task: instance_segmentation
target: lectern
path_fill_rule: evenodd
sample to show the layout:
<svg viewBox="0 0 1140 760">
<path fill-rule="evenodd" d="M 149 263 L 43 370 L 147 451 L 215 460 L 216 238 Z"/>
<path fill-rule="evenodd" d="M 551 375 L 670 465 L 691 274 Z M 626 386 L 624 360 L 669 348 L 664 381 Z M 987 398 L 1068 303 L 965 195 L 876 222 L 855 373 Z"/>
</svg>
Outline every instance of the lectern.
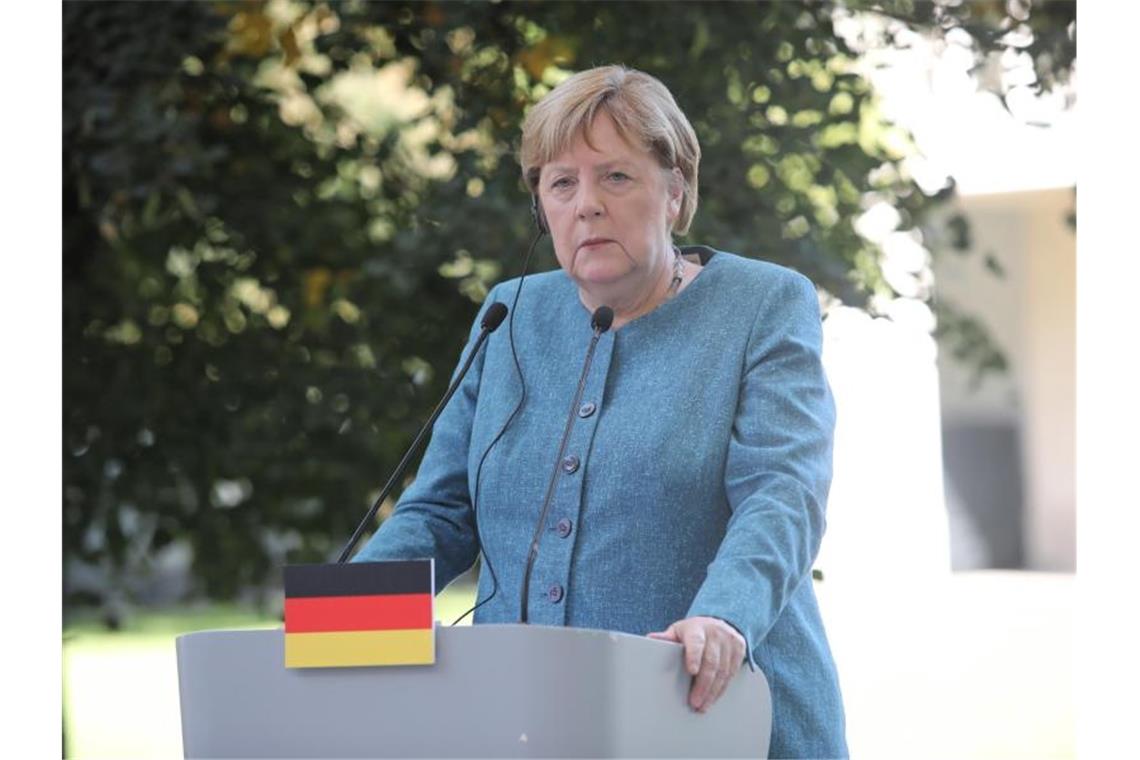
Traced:
<svg viewBox="0 0 1140 760">
<path fill-rule="evenodd" d="M 744 667 L 707 714 L 693 713 L 686 704 L 691 678 L 684 672 L 680 645 L 622 633 L 558 627 L 490 624 L 437 628 L 436 665 L 353 668 L 285 669 L 283 630 L 204 631 L 180 636 L 176 643 L 184 752 L 187 758 L 410 757 L 767 757 L 771 726 L 770 692 L 764 675 Z"/>
</svg>

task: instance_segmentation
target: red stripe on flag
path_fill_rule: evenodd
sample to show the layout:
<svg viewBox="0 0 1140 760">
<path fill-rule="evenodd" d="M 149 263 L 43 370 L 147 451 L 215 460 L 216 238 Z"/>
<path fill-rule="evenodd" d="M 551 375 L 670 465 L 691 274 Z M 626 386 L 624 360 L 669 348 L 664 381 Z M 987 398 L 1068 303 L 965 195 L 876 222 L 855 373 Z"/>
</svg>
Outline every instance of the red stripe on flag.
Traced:
<svg viewBox="0 0 1140 760">
<path fill-rule="evenodd" d="M 325 597 L 302 597 L 285 599 L 285 633 L 417 629 L 433 627 L 432 612 L 432 596 L 428 594 L 408 594 L 402 595 L 337 596 Z"/>
</svg>

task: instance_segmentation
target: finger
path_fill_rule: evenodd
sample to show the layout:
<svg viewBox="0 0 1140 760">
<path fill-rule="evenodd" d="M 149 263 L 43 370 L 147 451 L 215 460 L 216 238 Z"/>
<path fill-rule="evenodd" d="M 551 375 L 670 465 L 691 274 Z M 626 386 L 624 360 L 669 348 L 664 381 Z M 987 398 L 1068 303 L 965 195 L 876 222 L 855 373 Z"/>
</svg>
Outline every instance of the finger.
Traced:
<svg viewBox="0 0 1140 760">
<path fill-rule="evenodd" d="M 702 628 L 695 626 L 679 632 L 684 646 L 685 667 L 689 675 L 697 676 L 701 669 L 706 647 L 706 636 Z"/>
<path fill-rule="evenodd" d="M 708 709 L 720 699 L 726 689 L 734 674 L 732 667 L 728 665 L 728 661 L 726 659 L 719 668 L 713 682 L 708 696 L 702 709 L 703 712 Z"/>
<path fill-rule="evenodd" d="M 709 698 L 721 664 L 721 659 L 718 648 L 708 642 L 705 647 L 700 669 L 695 678 L 690 697 L 690 706 L 699 711 L 706 709 L 709 703 Z"/>
<path fill-rule="evenodd" d="M 650 638 L 676 642 L 680 642 L 680 639 L 677 634 L 673 624 L 669 628 L 661 632 L 653 632 L 646 634 Z"/>
<path fill-rule="evenodd" d="M 729 636 L 720 648 L 720 651 L 725 653 L 721 660 L 721 666 L 704 708 L 706 710 L 719 700 L 742 666 L 745 647 L 738 636 Z"/>
</svg>

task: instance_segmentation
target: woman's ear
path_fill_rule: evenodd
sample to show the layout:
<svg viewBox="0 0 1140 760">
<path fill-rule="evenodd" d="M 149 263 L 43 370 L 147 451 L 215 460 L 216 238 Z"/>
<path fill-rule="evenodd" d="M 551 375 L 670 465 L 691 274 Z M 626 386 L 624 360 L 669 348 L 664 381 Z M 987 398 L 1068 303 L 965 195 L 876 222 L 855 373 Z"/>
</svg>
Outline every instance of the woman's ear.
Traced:
<svg viewBox="0 0 1140 760">
<path fill-rule="evenodd" d="M 668 188 L 667 217 L 671 226 L 675 222 L 679 215 L 684 195 L 685 184 L 683 176 L 679 168 L 673 167 L 669 175 Z"/>
</svg>

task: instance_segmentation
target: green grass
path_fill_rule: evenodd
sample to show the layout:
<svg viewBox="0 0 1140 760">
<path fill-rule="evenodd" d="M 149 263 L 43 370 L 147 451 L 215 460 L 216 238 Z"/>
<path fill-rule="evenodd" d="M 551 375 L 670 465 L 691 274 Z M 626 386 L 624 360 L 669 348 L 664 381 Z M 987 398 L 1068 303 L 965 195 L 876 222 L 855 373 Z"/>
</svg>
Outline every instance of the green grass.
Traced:
<svg viewBox="0 0 1140 760">
<path fill-rule="evenodd" d="M 121 631 L 108 631 L 96 617 L 78 617 L 68 624 L 63 633 L 64 712 L 68 758 L 181 758 L 182 754 L 174 639 L 184 633 L 207 629 L 269 628 L 280 626 L 281 620 L 228 604 L 162 610 L 142 611 L 128 619 Z M 454 584 L 436 597 L 436 619 L 448 626 L 473 604 L 474 587 Z"/>
</svg>

